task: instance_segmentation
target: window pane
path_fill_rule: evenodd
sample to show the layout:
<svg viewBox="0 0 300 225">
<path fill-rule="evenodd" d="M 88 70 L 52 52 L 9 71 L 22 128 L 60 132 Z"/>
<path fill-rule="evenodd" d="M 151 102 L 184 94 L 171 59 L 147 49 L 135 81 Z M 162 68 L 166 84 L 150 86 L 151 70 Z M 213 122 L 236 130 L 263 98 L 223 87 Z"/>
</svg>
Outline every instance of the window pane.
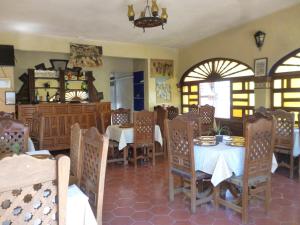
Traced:
<svg viewBox="0 0 300 225">
<path fill-rule="evenodd" d="M 248 94 L 233 94 L 232 97 L 234 99 L 248 99 Z"/>
<path fill-rule="evenodd" d="M 249 82 L 245 82 L 244 84 L 245 86 L 245 90 L 248 90 L 249 88 Z"/>
<path fill-rule="evenodd" d="M 236 82 L 231 85 L 233 85 L 232 88 L 234 90 L 242 90 L 242 82 Z"/>
<path fill-rule="evenodd" d="M 248 102 L 244 101 L 233 101 L 233 106 L 248 106 Z"/>
<path fill-rule="evenodd" d="M 191 92 L 198 92 L 198 85 L 192 85 L 191 88 Z"/>
<path fill-rule="evenodd" d="M 284 88 L 287 88 L 287 79 L 284 79 Z"/>
<path fill-rule="evenodd" d="M 295 116 L 294 119 L 295 117 L 295 122 L 298 122 L 298 116 L 299 112 L 293 112 Z"/>
<path fill-rule="evenodd" d="M 249 110 L 249 115 L 253 115 L 253 110 Z"/>
<path fill-rule="evenodd" d="M 284 107 L 300 107 L 300 102 L 284 102 Z"/>
<path fill-rule="evenodd" d="M 282 94 L 280 93 L 274 93 L 273 96 L 273 106 L 276 107 L 281 107 L 281 102 Z"/>
<path fill-rule="evenodd" d="M 300 98 L 300 93 L 298 92 L 290 92 L 288 93 L 284 93 L 284 98 Z"/>
<path fill-rule="evenodd" d="M 250 81 L 249 84 L 249 90 L 254 90 L 255 85 L 254 81 Z"/>
<path fill-rule="evenodd" d="M 291 81 L 291 88 L 299 88 L 300 86 L 300 78 L 292 78 Z"/>
<path fill-rule="evenodd" d="M 233 109 L 233 117 L 242 117 L 242 109 Z"/>
<path fill-rule="evenodd" d="M 188 95 L 183 95 L 183 105 L 188 105 Z"/>
<path fill-rule="evenodd" d="M 273 83 L 274 89 L 281 89 L 281 79 L 276 79 L 278 80 L 274 80 Z"/>
<path fill-rule="evenodd" d="M 198 101 L 189 101 L 189 105 L 194 105 L 192 104 L 198 105 Z"/>
<path fill-rule="evenodd" d="M 200 83 L 200 101 L 201 105 L 205 105 L 206 104 L 211 105 L 215 107 L 215 117 L 220 118 L 230 118 L 230 81 L 218 81 L 220 82 L 204 83 Z"/>
<path fill-rule="evenodd" d="M 182 92 L 186 93 L 187 91 L 188 93 L 188 86 L 183 86 L 182 88 Z"/>
<path fill-rule="evenodd" d="M 187 107 L 183 107 L 183 113 L 185 113 L 189 112 L 189 108 Z"/>
<path fill-rule="evenodd" d="M 255 98 L 254 93 L 251 93 L 250 95 L 249 102 L 250 107 L 251 106 L 255 106 Z"/>
<path fill-rule="evenodd" d="M 198 99 L 198 95 L 189 95 L 189 99 Z"/>
</svg>

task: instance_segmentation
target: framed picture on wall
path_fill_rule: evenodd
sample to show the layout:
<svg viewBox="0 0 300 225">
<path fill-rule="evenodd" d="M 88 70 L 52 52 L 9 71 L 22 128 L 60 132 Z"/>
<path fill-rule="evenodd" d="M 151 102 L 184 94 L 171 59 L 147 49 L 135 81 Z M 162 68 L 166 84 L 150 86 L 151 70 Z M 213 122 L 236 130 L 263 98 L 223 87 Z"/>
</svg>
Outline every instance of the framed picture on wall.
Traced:
<svg viewBox="0 0 300 225">
<path fill-rule="evenodd" d="M 267 60 L 268 62 L 267 58 L 258 58 L 260 59 L 255 59 L 254 62 L 254 72 L 256 77 L 266 76 L 267 74 Z"/>
<path fill-rule="evenodd" d="M 150 62 L 151 77 L 159 77 L 172 78 L 173 76 L 174 65 L 173 60 L 154 59 L 153 59 L 151 59 Z"/>
<path fill-rule="evenodd" d="M 5 94 L 5 104 L 8 105 L 15 105 L 16 103 L 16 93 L 13 91 L 6 91 Z"/>
</svg>

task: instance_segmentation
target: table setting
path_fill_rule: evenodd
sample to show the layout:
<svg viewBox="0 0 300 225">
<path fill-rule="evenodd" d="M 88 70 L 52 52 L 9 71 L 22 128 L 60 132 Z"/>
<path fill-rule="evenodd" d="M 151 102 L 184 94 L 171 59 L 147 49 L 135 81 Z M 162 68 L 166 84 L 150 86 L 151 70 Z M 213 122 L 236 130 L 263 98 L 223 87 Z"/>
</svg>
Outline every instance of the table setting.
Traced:
<svg viewBox="0 0 300 225">
<path fill-rule="evenodd" d="M 194 147 L 195 169 L 212 175 L 211 181 L 214 186 L 216 186 L 233 175 L 239 176 L 243 174 L 244 167 L 245 149 L 245 141 L 244 137 L 234 136 L 225 136 L 224 134 L 222 142 L 217 142 L 216 137 L 214 136 L 204 136 L 194 139 Z M 278 165 L 275 157 L 273 153 L 272 166 L 272 174 L 277 169 Z"/>
</svg>

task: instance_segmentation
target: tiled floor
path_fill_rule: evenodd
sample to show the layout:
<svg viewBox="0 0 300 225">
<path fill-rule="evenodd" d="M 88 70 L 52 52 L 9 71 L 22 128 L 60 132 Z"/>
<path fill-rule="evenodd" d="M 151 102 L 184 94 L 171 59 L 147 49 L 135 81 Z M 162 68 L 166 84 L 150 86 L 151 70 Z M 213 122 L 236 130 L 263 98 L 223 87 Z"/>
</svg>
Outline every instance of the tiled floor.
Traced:
<svg viewBox="0 0 300 225">
<path fill-rule="evenodd" d="M 177 195 L 174 202 L 169 202 L 168 195 L 167 162 L 159 161 L 155 167 L 146 164 L 138 167 L 136 170 L 130 165 L 125 167 L 121 165 L 109 165 L 107 170 L 104 199 L 104 210 L 103 217 L 104 225 L 188 225 L 193 224 L 214 225 L 241 224 L 240 216 L 229 209 L 222 208 L 215 210 L 212 204 L 207 204 L 197 208 L 196 214 L 191 214 L 189 208 L 189 202 L 181 195 Z M 249 216 L 250 214 L 249 224 L 264 225 L 300 225 L 300 184 L 297 177 L 293 181 L 283 175 L 275 174 L 272 181 L 272 199 L 271 208 L 269 214 L 265 214 L 262 205 L 257 201 L 252 201 L 250 204 Z"/>
</svg>

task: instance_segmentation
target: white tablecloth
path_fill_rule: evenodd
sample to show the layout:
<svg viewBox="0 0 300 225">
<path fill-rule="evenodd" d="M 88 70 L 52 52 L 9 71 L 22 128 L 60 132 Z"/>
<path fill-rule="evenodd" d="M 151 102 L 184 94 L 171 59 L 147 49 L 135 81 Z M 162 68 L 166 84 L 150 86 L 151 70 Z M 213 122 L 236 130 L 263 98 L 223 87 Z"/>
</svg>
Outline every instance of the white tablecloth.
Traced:
<svg viewBox="0 0 300 225">
<path fill-rule="evenodd" d="M 134 140 L 133 133 L 133 128 L 120 128 L 119 125 L 109 125 L 106 130 L 106 134 L 109 138 L 110 139 L 119 142 L 119 144 L 118 149 L 120 150 L 126 147 L 127 145 L 128 144 L 133 143 L 133 138 Z M 159 142 L 162 145 L 163 142 L 160 127 L 157 125 L 155 125 L 155 141 Z"/>
<path fill-rule="evenodd" d="M 97 222 L 90 206 L 88 201 L 88 197 L 75 185 L 71 185 L 68 189 L 67 209 L 66 216 L 66 225 L 97 225 Z"/>
<path fill-rule="evenodd" d="M 229 146 L 223 143 L 219 143 L 218 145 L 214 146 L 200 146 L 196 145 L 194 146 L 195 168 L 196 169 L 212 175 L 211 183 L 216 186 L 223 181 L 231 177 L 234 173 L 237 177 L 243 174 L 244 165 L 245 149 L 244 147 L 235 147 Z M 278 166 L 275 156 L 273 154 L 272 171 L 273 173 Z"/>
<path fill-rule="evenodd" d="M 295 129 L 294 130 L 294 143 L 293 152 L 293 156 L 296 157 L 300 155 L 300 142 L 299 133 L 299 129 L 297 128 Z"/>
<path fill-rule="evenodd" d="M 31 138 L 29 138 L 28 141 L 28 152 L 34 152 L 35 150 L 35 148 L 33 142 Z"/>
</svg>

